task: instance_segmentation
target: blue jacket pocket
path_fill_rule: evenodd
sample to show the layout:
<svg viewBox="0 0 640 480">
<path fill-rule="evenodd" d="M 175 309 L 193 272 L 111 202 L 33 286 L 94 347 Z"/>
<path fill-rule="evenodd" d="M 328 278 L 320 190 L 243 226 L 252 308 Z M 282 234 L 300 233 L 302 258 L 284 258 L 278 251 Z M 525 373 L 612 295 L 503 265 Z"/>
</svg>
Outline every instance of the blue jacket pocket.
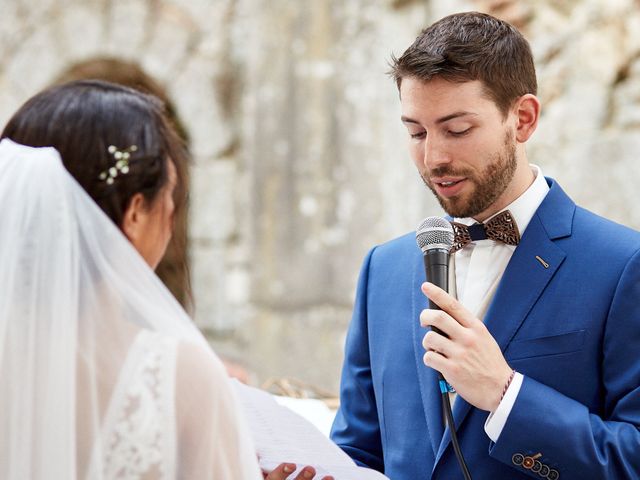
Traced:
<svg viewBox="0 0 640 480">
<path fill-rule="evenodd" d="M 505 352 L 505 359 L 512 360 L 569 353 L 581 350 L 584 344 L 587 330 L 586 329 L 556 335 L 526 339 L 512 341 Z"/>
</svg>

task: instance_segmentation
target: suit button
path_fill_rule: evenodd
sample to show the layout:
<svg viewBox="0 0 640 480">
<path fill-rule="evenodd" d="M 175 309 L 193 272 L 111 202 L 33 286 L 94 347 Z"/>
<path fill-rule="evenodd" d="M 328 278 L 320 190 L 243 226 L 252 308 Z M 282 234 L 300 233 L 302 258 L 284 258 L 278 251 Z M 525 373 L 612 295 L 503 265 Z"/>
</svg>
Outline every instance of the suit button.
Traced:
<svg viewBox="0 0 640 480">
<path fill-rule="evenodd" d="M 536 473 L 540 472 L 542 467 L 542 463 L 540 461 L 536 460 L 532 468 L 531 467 L 532 472 Z"/>
<path fill-rule="evenodd" d="M 535 463 L 535 460 L 531 457 L 528 456 L 524 458 L 522 465 L 525 469 L 532 469 Z"/>
<path fill-rule="evenodd" d="M 517 453 L 512 456 L 512 463 L 515 465 L 519 466 L 523 464 L 524 459 L 524 455 L 520 454 L 521 453 Z"/>
<path fill-rule="evenodd" d="M 544 464 L 543 463 L 539 472 L 537 472 L 539 476 L 544 477 L 542 478 L 548 477 L 549 471 L 550 473 L 550 468 L 546 465 Z"/>
<path fill-rule="evenodd" d="M 549 473 L 547 474 L 547 478 L 550 480 L 555 480 L 559 479 L 559 472 L 553 469 L 550 469 Z"/>
</svg>

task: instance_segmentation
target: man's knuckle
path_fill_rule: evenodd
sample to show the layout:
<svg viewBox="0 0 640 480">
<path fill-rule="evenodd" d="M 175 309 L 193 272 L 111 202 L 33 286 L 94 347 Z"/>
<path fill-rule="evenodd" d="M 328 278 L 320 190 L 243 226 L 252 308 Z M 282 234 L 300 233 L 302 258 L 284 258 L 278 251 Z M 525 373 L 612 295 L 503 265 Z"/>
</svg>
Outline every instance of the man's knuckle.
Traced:
<svg viewBox="0 0 640 480">
<path fill-rule="evenodd" d="M 455 314 L 458 315 L 464 313 L 464 308 L 463 306 L 458 300 L 452 299 L 450 306 L 450 310 Z"/>
<path fill-rule="evenodd" d="M 468 349 L 472 349 L 476 348 L 479 344 L 479 338 L 477 334 L 475 332 L 466 330 L 468 331 L 465 331 L 465 337 L 466 345 Z"/>
</svg>

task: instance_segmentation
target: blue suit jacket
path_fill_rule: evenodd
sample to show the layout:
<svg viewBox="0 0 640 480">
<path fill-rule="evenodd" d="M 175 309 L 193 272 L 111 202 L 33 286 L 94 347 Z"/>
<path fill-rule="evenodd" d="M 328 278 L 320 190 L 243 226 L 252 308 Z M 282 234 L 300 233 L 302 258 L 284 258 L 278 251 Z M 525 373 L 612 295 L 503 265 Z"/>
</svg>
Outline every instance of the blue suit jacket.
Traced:
<svg viewBox="0 0 640 480">
<path fill-rule="evenodd" d="M 555 182 L 549 179 L 550 191 L 534 215 L 508 265 L 485 318 L 485 324 L 499 344 L 509 364 L 526 377 L 497 444 L 492 443 L 483 430 L 488 412 L 474 408 L 461 398 L 455 399 L 454 414 L 461 447 L 474 479 L 510 479 L 541 478 L 539 474 L 524 468 L 514 455 L 535 456 L 548 469 L 556 469 L 561 479 L 639 479 L 640 471 L 640 234 L 577 207 Z M 422 338 L 427 331 L 419 325 L 419 314 L 428 304 L 419 287 L 424 280 L 423 258 L 412 233 L 373 249 L 366 258 L 361 272 L 353 316 L 348 332 L 341 388 L 341 404 L 332 431 L 332 439 L 360 464 L 382 471 L 393 480 L 448 479 L 462 478 L 447 432 L 443 428 L 437 373 L 423 364 Z M 546 261 L 546 267 L 535 256 Z"/>
</svg>

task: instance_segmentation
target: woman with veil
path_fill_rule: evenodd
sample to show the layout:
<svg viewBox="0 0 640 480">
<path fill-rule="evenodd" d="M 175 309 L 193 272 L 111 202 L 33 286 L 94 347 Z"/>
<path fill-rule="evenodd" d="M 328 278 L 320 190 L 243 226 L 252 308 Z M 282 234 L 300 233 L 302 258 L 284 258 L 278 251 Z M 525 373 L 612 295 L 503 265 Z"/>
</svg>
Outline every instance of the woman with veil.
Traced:
<svg viewBox="0 0 640 480">
<path fill-rule="evenodd" d="M 82 81 L 51 88 L 30 99 L 8 122 L 0 143 L 0 478 L 7 480 L 42 479 L 262 479 L 248 431 L 233 396 L 223 366 L 189 318 L 153 272 L 171 238 L 173 214 L 184 196 L 182 169 L 186 155 L 158 100 L 127 88 L 99 81 Z M 282 469 L 269 478 L 285 478 Z"/>
</svg>

